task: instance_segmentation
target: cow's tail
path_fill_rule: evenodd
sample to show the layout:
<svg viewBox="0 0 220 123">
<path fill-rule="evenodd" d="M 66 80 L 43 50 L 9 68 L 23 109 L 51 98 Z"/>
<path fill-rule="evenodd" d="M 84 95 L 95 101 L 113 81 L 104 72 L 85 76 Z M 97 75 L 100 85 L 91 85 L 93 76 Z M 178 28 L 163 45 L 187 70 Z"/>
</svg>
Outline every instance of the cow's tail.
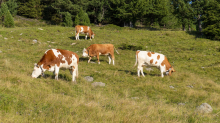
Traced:
<svg viewBox="0 0 220 123">
<path fill-rule="evenodd" d="M 118 54 L 120 53 L 116 50 L 115 46 L 114 48 L 117 53 Z"/>
<path fill-rule="evenodd" d="M 133 67 L 133 68 L 137 65 L 138 59 L 138 53 L 141 51 L 137 50 L 139 51 L 136 51 L 136 61 Z"/>
</svg>

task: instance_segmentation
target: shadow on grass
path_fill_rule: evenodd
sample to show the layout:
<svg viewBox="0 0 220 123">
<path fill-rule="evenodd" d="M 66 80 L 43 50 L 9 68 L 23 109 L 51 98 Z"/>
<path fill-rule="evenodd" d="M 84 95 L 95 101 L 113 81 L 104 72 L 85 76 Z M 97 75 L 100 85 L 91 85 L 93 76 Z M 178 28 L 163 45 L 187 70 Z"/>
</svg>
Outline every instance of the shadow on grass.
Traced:
<svg viewBox="0 0 220 123">
<path fill-rule="evenodd" d="M 80 59 L 79 57 L 79 62 L 84 62 L 84 61 L 88 62 L 89 58 L 87 57 L 81 57 Z M 90 63 L 98 63 L 98 61 L 96 57 L 94 59 L 93 57 L 90 61 Z M 101 62 L 102 62 L 106 61 L 108 64 L 108 61 L 100 59 L 98 60 Z"/>
<path fill-rule="evenodd" d="M 72 74 L 71 76 L 70 72 L 68 76 L 59 72 L 58 77 L 58 81 L 61 80 L 67 81 L 71 81 L 72 79 Z M 54 75 L 48 74 L 44 74 L 44 77 L 41 76 L 41 78 L 42 78 L 49 79 L 47 78 L 55 80 L 55 75 L 53 74 Z M 68 68 L 67 70 L 69 71 Z"/>
<path fill-rule="evenodd" d="M 137 71 L 133 72 L 134 71 L 124 70 L 119 70 L 117 71 L 122 71 L 126 73 L 126 74 L 135 75 L 137 76 Z M 161 74 L 149 73 L 143 72 L 146 77 L 146 75 L 155 76 L 161 76 Z M 140 75 L 141 76 L 142 76 L 141 72 Z"/>
<path fill-rule="evenodd" d="M 81 40 L 85 40 L 85 36 L 79 36 L 80 41 Z M 72 39 L 70 40 L 76 40 L 75 36 L 72 36 L 68 38 Z M 89 38 L 89 36 L 87 36 L 87 41 Z"/>
<path fill-rule="evenodd" d="M 200 32 L 196 31 L 187 31 L 186 33 L 190 34 L 188 35 L 193 35 L 195 38 L 195 40 L 198 38 L 208 39 L 205 35 Z"/>
</svg>

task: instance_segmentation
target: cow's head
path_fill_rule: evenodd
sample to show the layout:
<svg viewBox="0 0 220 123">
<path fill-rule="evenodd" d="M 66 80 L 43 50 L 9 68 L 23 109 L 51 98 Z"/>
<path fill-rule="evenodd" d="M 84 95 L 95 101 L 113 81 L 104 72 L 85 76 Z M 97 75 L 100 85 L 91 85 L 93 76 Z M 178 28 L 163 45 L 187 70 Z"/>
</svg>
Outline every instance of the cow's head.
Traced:
<svg viewBox="0 0 220 123">
<path fill-rule="evenodd" d="M 84 48 L 83 51 L 82 57 L 83 56 L 84 57 L 88 57 L 88 50 Z"/>
<path fill-rule="evenodd" d="M 93 39 L 95 35 L 94 31 L 91 36 L 92 36 Z"/>
<path fill-rule="evenodd" d="M 173 67 L 170 67 L 168 71 L 165 73 L 170 76 L 171 76 L 172 72 L 176 72 L 175 71 Z"/>
<path fill-rule="evenodd" d="M 43 76 L 43 71 L 41 67 L 42 66 L 40 66 L 35 63 L 34 65 L 34 69 L 32 73 L 32 78 L 36 78 L 40 75 L 42 74 Z"/>
</svg>

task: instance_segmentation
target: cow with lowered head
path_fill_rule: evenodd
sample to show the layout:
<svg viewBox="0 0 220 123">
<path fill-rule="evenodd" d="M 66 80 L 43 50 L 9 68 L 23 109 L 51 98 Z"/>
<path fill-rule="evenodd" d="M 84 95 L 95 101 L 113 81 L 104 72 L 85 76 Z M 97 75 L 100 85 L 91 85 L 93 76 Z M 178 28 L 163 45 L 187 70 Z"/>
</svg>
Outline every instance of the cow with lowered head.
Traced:
<svg viewBox="0 0 220 123">
<path fill-rule="evenodd" d="M 137 52 L 136 50 L 136 61 L 134 66 L 136 66 L 138 62 L 137 73 L 139 77 L 140 75 L 140 71 L 141 73 L 145 78 L 145 76 L 143 72 L 143 65 L 150 66 L 154 66 L 160 69 L 161 75 L 161 77 L 164 77 L 163 73 L 166 72 L 166 74 L 171 76 L 172 72 L 175 72 L 174 68 L 171 66 L 167 58 L 162 54 L 152 52 L 148 51 L 142 51 L 138 50 Z"/>
<path fill-rule="evenodd" d="M 78 25 L 76 26 L 75 27 L 75 35 L 76 41 L 78 39 L 79 41 L 79 34 L 85 34 L 85 40 L 87 40 L 87 35 L 89 35 L 91 41 L 91 37 L 94 38 L 95 34 L 94 34 L 89 26 Z"/>
<path fill-rule="evenodd" d="M 76 79 L 74 78 L 78 77 L 78 66 L 79 58 L 77 54 L 73 52 L 67 50 L 55 49 L 49 49 L 51 50 L 47 50 L 41 59 L 37 64 L 35 63 L 34 69 L 32 73 L 32 77 L 35 78 L 36 78 L 40 75 L 42 75 L 43 76 L 45 71 L 47 70 L 51 72 L 54 72 L 55 76 L 55 79 L 58 80 L 58 75 L 60 68 L 69 69 L 70 72 L 72 76 L 72 81 L 75 82 L 76 82 Z"/>
<path fill-rule="evenodd" d="M 84 47 L 83 51 L 83 55 L 81 56 L 85 57 L 89 57 L 88 64 L 92 58 L 93 57 L 97 57 L 98 61 L 98 64 L 100 64 L 99 57 L 99 55 L 104 55 L 108 56 L 109 60 L 109 65 L 111 62 L 111 58 L 113 61 L 113 66 L 114 64 L 114 58 L 115 60 L 114 53 L 114 48 L 118 54 L 119 54 L 117 50 L 115 49 L 114 45 L 110 44 L 94 44 L 90 45 L 86 50 Z"/>
</svg>

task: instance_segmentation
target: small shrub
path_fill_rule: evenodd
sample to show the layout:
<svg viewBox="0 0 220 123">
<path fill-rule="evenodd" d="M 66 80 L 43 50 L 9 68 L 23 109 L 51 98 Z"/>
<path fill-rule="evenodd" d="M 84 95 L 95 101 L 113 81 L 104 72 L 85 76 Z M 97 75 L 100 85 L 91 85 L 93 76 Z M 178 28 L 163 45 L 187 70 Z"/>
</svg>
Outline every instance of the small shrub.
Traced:
<svg viewBox="0 0 220 123">
<path fill-rule="evenodd" d="M 71 16 L 72 15 L 68 12 L 67 11 L 65 15 L 64 26 L 71 27 L 72 27 L 73 23 Z"/>
<path fill-rule="evenodd" d="M 9 9 L 5 17 L 4 22 L 5 23 L 3 23 L 5 27 L 14 27 L 14 20 L 10 12 L 9 13 Z"/>
</svg>

